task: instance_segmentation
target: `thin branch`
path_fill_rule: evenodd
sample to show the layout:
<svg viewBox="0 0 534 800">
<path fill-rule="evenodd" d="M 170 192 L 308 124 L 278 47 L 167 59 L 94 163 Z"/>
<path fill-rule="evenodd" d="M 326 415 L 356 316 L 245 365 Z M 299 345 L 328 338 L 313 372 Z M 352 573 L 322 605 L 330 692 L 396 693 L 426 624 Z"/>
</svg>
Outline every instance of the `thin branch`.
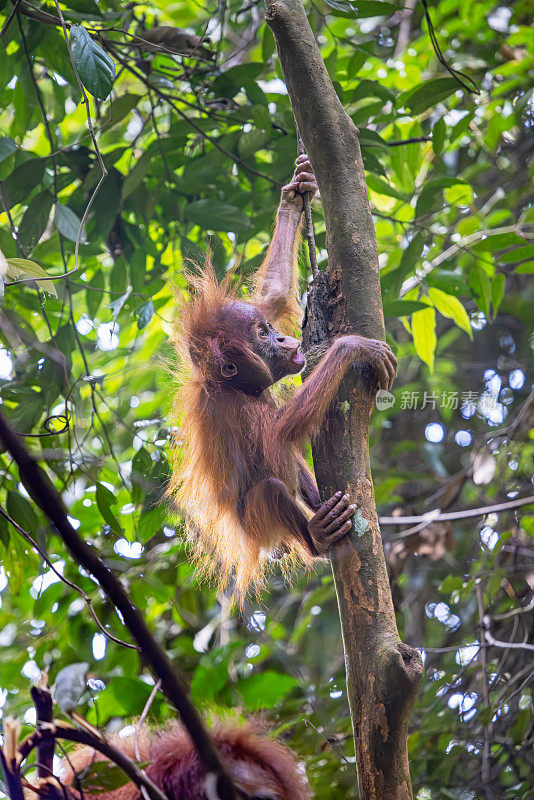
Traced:
<svg viewBox="0 0 534 800">
<path fill-rule="evenodd" d="M 534 652 L 534 644 L 530 644 L 526 642 L 508 642 L 496 639 L 491 633 L 489 629 L 491 621 L 489 615 L 485 615 L 482 622 L 482 626 L 487 642 L 491 645 L 495 647 L 507 649 L 507 648 L 511 649 L 526 650 Z"/>
<path fill-rule="evenodd" d="M 198 712 L 188 695 L 172 664 L 148 627 L 142 614 L 133 604 L 121 582 L 109 568 L 98 556 L 96 551 L 79 536 L 68 519 L 67 513 L 58 494 L 46 474 L 19 441 L 4 419 L 0 414 L 0 440 L 17 464 L 21 481 L 32 499 L 48 518 L 78 564 L 94 577 L 110 601 L 120 613 L 132 637 L 137 643 L 157 680 L 161 680 L 162 690 L 170 702 L 178 711 L 207 773 L 206 778 L 215 781 L 220 800 L 235 800 L 236 795 L 232 780 L 221 760 L 215 745 Z"/>
<path fill-rule="evenodd" d="M 477 600 L 477 605 L 481 630 L 481 646 L 479 650 L 480 658 L 481 674 L 482 694 L 485 706 L 490 710 L 490 700 L 488 683 L 487 664 L 487 645 L 485 628 L 483 623 L 484 617 L 483 591 L 480 579 L 475 580 L 475 588 Z M 484 786 L 490 786 L 491 766 L 491 758 L 490 747 L 492 735 L 491 720 L 484 728 L 484 737 L 482 757 L 481 779 Z"/>
<path fill-rule="evenodd" d="M 475 232 L 465 237 L 459 242 L 453 244 L 434 259 L 426 266 L 419 270 L 418 274 L 407 278 L 403 283 L 399 295 L 402 299 L 410 290 L 421 283 L 427 275 L 459 251 L 491 235 L 495 235 L 505 233 L 516 233 L 522 237 L 524 234 L 517 224 L 513 224 L 499 228 L 489 229 Z"/>
<path fill-rule="evenodd" d="M 426 20 L 432 45 L 436 55 L 439 61 L 449 73 L 462 87 L 466 91 L 472 94 L 481 95 L 477 85 L 471 77 L 460 71 L 455 69 L 448 64 L 440 48 L 435 32 L 428 8 L 427 4 L 427 0 L 422 0 Z M 472 85 L 470 87 L 466 81 Z"/>
<path fill-rule="evenodd" d="M 139 751 L 139 738 L 140 732 L 153 702 L 161 686 L 161 682 L 159 679 L 154 686 L 147 700 L 140 717 L 137 723 L 134 741 L 134 750 L 135 756 L 139 762 L 141 758 Z"/>
<path fill-rule="evenodd" d="M 413 523 L 422 523 L 422 527 L 435 522 L 457 520 L 486 515 L 487 514 L 511 509 L 534 503 L 534 495 L 501 503 L 461 511 L 442 513 L 437 509 L 418 516 L 379 516 L 379 523 L 382 525 L 395 525 Z M 417 525 L 416 528 L 410 528 L 398 534 L 395 538 L 400 538 L 416 532 L 421 528 Z"/>
<path fill-rule="evenodd" d="M 126 642 L 112 635 L 100 621 L 94 610 L 91 599 L 82 588 L 75 584 L 65 577 L 64 577 L 50 560 L 43 549 L 38 544 L 28 532 L 27 532 L 0 507 L 0 513 L 38 553 L 43 560 L 52 571 L 61 581 L 79 594 L 85 602 L 93 619 L 100 630 L 109 640 L 121 646 L 136 650 L 140 649 L 136 645 Z"/>
<path fill-rule="evenodd" d="M 17 12 L 18 7 L 21 0 L 14 0 L 12 8 L 4 23 L 0 32 L 0 39 L 3 37 L 10 25 L 14 17 Z"/>
<path fill-rule="evenodd" d="M 313 278 L 315 279 L 319 272 L 314 234 L 314 230 L 309 192 L 304 192 L 302 196 L 303 202 L 303 206 L 306 224 L 306 235 L 310 262 Z M 305 152 L 305 148 L 297 127 L 297 147 L 298 155 L 303 155 Z"/>
</svg>

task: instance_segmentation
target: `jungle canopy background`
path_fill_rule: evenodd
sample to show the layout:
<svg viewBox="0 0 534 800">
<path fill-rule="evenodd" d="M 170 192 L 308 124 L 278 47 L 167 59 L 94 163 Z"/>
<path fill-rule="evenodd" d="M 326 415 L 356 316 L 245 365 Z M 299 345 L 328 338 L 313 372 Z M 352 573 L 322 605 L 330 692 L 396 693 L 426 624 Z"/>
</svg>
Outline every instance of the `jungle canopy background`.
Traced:
<svg viewBox="0 0 534 800">
<path fill-rule="evenodd" d="M 0 64 L 0 239 L 3 304 L 0 316 L 0 389 L 3 411 L 61 491 L 72 521 L 121 577 L 168 652 L 191 681 L 193 701 L 208 715 L 265 713 L 274 730 L 301 755 L 317 798 L 352 798 L 355 782 L 341 640 L 333 583 L 327 562 L 289 586 L 275 569 L 264 597 L 249 602 L 242 615 L 230 613 L 223 595 L 196 581 L 180 537 L 181 520 L 160 500 L 167 478 L 173 384 L 170 345 L 175 294 L 186 291 L 188 271 L 211 250 L 217 272 L 247 279 L 266 250 L 280 188 L 292 174 L 296 145 L 291 111 L 260 2 L 121 3 L 117 0 L 71 0 L 60 7 L 71 36 L 72 56 L 88 93 L 85 106 L 72 66 L 55 3 L 0 2 L 3 53 Z M 372 459 L 378 508 L 384 517 L 485 507 L 531 496 L 534 446 L 528 362 L 532 347 L 534 245 L 532 241 L 533 59 L 532 1 L 444 0 L 427 5 L 443 61 L 433 48 L 423 3 L 319 1 L 307 7 L 335 88 L 360 134 L 378 240 L 388 337 L 400 361 L 399 379 L 372 419 Z M 534 798 L 533 638 L 534 520 L 520 504 L 508 511 L 422 525 L 383 523 L 383 534 L 402 637 L 422 650 L 427 670 L 411 723 L 410 754 L 417 798 Z M 10 521 L 32 535 L 57 570 L 89 595 L 100 620 L 120 639 L 125 630 L 90 578 L 75 565 L 19 483 L 18 473 L 5 453 L 0 456 L 0 701 L 3 713 L 34 722 L 29 686 L 46 667 L 53 676 L 68 663 L 87 661 L 92 676 L 80 710 L 92 722 L 116 731 L 140 714 L 152 689 L 139 655 L 110 641 L 97 629 L 80 594 L 60 580 Z M 326 259 L 324 225 L 319 202 L 313 212 L 321 266 Z M 160 696 L 149 712 L 156 723 L 173 714 Z M 310 267 L 302 249 L 302 290 Z M 99 149 L 88 132 L 88 109 Z"/>
</svg>

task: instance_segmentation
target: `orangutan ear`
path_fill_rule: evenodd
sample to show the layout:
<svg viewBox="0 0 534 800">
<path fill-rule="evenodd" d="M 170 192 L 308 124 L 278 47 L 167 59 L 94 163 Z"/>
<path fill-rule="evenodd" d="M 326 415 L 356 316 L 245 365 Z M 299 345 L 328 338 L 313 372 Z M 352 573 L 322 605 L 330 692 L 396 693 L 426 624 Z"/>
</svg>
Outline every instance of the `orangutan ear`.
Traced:
<svg viewBox="0 0 534 800">
<path fill-rule="evenodd" d="M 222 377 L 226 379 L 230 379 L 237 375 L 238 371 L 237 367 L 235 363 L 224 363 L 221 367 L 221 373 Z"/>
</svg>

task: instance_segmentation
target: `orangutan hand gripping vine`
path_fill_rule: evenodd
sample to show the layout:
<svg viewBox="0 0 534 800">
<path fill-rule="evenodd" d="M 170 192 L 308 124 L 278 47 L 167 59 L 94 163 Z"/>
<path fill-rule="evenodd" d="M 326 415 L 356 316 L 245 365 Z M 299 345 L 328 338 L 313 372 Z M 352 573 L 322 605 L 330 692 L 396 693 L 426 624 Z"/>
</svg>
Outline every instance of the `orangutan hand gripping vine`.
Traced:
<svg viewBox="0 0 534 800">
<path fill-rule="evenodd" d="M 176 410 L 182 414 L 180 440 L 174 450 L 175 466 L 169 492 L 186 512 L 190 540 L 195 544 L 206 572 L 224 582 L 234 574 L 237 598 L 242 599 L 249 584 L 261 582 L 266 553 L 285 554 L 284 565 L 296 554 L 305 561 L 325 555 L 329 548 L 348 534 L 355 508 L 341 490 L 322 504 L 314 480 L 301 453 L 302 444 L 320 423 L 348 368 L 355 362 L 370 364 L 378 388 L 389 389 L 396 374 L 396 360 L 387 343 L 351 334 L 336 338 L 293 399 L 280 406 L 269 388 L 284 376 L 300 372 L 306 363 L 297 339 L 285 334 L 301 316 L 297 293 L 297 250 L 303 191 L 313 195 L 318 187 L 307 155 L 299 156 L 292 181 L 283 188 L 275 232 L 264 262 L 260 268 L 250 302 L 240 301 L 227 280 L 219 285 L 210 265 L 193 282 L 193 300 L 183 308 L 176 344 L 184 365 L 188 368 L 188 379 L 178 397 Z"/>
</svg>

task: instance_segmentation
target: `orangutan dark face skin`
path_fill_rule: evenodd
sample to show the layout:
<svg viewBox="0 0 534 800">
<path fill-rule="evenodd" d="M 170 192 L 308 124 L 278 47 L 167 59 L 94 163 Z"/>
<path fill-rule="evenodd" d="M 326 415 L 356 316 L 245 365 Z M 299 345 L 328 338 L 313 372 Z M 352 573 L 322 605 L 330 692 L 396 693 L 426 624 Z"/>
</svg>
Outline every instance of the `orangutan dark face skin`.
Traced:
<svg viewBox="0 0 534 800">
<path fill-rule="evenodd" d="M 287 375 L 299 373 L 305 366 L 305 358 L 300 349 L 300 341 L 292 337 L 282 334 L 267 320 L 260 309 L 248 303 L 236 301 L 226 305 L 223 311 L 223 325 L 234 333 L 239 332 L 252 351 L 262 362 L 244 357 L 230 348 L 226 353 L 228 360 L 221 369 L 221 374 L 232 386 L 252 395 L 257 395 Z"/>
</svg>

